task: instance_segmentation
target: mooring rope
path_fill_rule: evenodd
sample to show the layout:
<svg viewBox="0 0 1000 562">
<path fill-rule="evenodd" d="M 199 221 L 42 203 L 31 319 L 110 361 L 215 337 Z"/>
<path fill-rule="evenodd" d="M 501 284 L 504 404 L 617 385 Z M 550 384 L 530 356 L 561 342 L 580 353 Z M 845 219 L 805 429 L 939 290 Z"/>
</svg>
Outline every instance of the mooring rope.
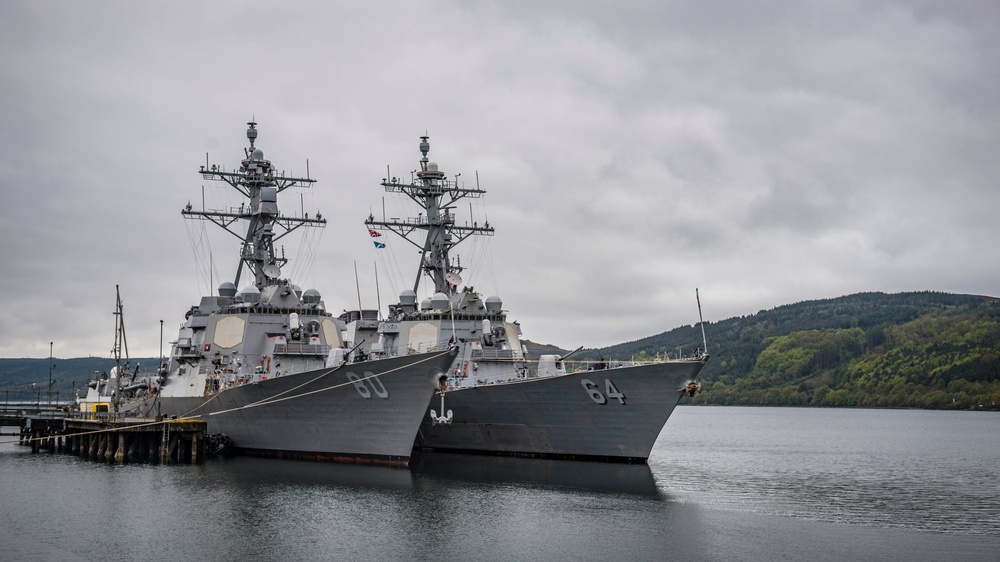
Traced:
<svg viewBox="0 0 1000 562">
<path fill-rule="evenodd" d="M 0 445 L 19 443 L 29 443 L 33 441 L 41 441 L 57 437 L 61 437 L 65 438 L 96 434 L 119 431 L 122 428 L 106 428 L 96 430 L 67 434 L 58 434 L 8 441 L 0 441 Z M 159 421 L 155 421 L 130 424 L 126 428 L 132 429 L 173 423 L 187 421 L 179 418 L 177 420 L 167 419 Z M 81 419 L 81 421 L 98 421 L 96 420 L 85 420 Z M 77 419 L 75 418 L 63 418 L 66 419 Z"/>
<path fill-rule="evenodd" d="M 128 429 L 147 427 L 166 424 L 179 421 L 198 420 L 205 417 L 268 405 L 332 390 L 373 378 L 377 378 L 408 367 L 421 364 L 438 358 L 451 351 L 447 350 L 412 363 L 408 363 L 392 369 L 331 386 L 281 398 L 282 396 L 319 380 L 324 377 L 345 367 L 347 363 L 328 369 L 312 379 L 278 393 L 272 396 L 247 405 L 205 414 L 192 415 L 190 414 L 202 408 L 223 393 L 218 393 L 186 414 L 175 419 L 130 424 Z M 44 440 L 56 437 L 71 437 L 116 431 L 121 428 L 106 428 L 97 430 L 68 434 L 54 435 L 10 441 L 0 441 L 0 445 Z"/>
<path fill-rule="evenodd" d="M 289 400 L 300 398 L 350 385 L 373 378 L 377 378 L 408 367 L 436 359 L 451 352 L 445 351 L 443 352 L 412 363 L 408 363 L 392 369 L 375 374 L 327 387 L 306 392 L 292 396 L 288 396 L 283 398 L 277 398 L 267 399 L 235 408 L 202 414 L 183 418 L 184 419 L 193 419 L 200 418 L 204 416 L 211 416 L 268 405 Z M 315 379 L 316 380 L 342 367 L 342 366 L 335 368 Z M 274 396 L 279 396 L 295 389 L 289 389 Z M 307 383 L 294 388 L 300 388 Z M 200 405 L 196 410 L 202 407 Z"/>
</svg>

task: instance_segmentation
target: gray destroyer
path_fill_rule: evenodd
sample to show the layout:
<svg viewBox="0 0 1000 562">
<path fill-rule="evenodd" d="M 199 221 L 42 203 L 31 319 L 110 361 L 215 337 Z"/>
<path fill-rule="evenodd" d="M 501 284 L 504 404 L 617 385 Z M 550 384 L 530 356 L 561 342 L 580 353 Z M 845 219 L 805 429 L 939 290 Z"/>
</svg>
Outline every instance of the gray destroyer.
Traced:
<svg viewBox="0 0 1000 562">
<path fill-rule="evenodd" d="M 380 183 L 386 191 L 407 196 L 421 208 L 419 216 L 405 220 L 368 217 L 365 223 L 373 237 L 390 230 L 420 250 L 421 259 L 413 289 L 404 289 L 383 320 L 372 310 L 345 316 L 348 345 L 364 342 L 355 352 L 366 357 L 387 357 L 429 352 L 458 345 L 461 350 L 448 371 L 447 387 L 423 419 L 415 446 L 422 449 L 481 452 L 497 454 L 633 462 L 644 462 L 682 394 L 701 391 L 695 379 L 709 358 L 700 348 L 690 356 L 647 362 L 570 362 L 567 356 L 548 354 L 532 359 L 521 340 L 520 324 L 509 321 L 498 296 L 483 296 L 470 286 L 461 287 L 463 266 L 451 257 L 451 249 L 470 236 L 492 236 L 495 230 L 487 223 L 457 224 L 454 204 L 462 198 L 478 198 L 486 192 L 478 187 L 468 189 L 449 179 L 427 156 L 430 147 L 426 135 L 420 142 L 421 160 L 410 182 L 389 176 Z M 433 285 L 433 294 L 417 303 L 417 292 L 425 275 Z"/>
<path fill-rule="evenodd" d="M 423 352 L 361 361 L 343 346 L 344 322 L 327 311 L 319 292 L 313 289 L 304 290 L 281 276 L 287 259 L 275 249 L 277 240 L 300 227 L 324 227 L 326 222 L 318 211 L 313 217 L 281 215 L 277 205 L 278 194 L 291 187 L 308 187 L 316 180 L 277 173 L 256 144 L 256 123 L 251 122 L 247 131 L 249 145 L 238 170 L 224 171 L 220 166 L 202 166 L 198 173 L 205 179 L 225 182 L 245 199 L 239 207 L 217 210 L 195 210 L 190 203 L 181 211 L 185 218 L 211 221 L 242 240 L 241 254 L 233 281 L 222 282 L 217 295 L 204 296 L 186 314 L 169 357 L 150 380 L 130 383 L 148 386 L 123 399 L 123 412 L 205 419 L 210 432 L 225 434 L 238 451 L 273 456 L 407 465 L 418 428 L 441 381 L 456 356 L 456 349 L 441 347 Z M 237 291 L 245 272 L 248 278 L 244 287 Z M 238 233 L 235 225 L 245 225 L 246 230 Z"/>
</svg>

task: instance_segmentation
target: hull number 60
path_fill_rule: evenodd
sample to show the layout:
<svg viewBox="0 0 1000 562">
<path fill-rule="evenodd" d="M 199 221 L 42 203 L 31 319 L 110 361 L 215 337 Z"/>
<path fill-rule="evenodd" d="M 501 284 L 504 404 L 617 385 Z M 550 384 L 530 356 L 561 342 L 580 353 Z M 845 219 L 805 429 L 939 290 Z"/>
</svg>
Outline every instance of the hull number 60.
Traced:
<svg viewBox="0 0 1000 562">
<path fill-rule="evenodd" d="M 384 399 L 389 397 L 389 392 L 382 383 L 373 373 L 367 372 L 364 373 L 365 377 L 364 379 L 358 375 L 352 372 L 347 372 L 346 375 L 361 396 L 366 399 L 371 399 L 373 393 L 380 398 Z"/>
</svg>

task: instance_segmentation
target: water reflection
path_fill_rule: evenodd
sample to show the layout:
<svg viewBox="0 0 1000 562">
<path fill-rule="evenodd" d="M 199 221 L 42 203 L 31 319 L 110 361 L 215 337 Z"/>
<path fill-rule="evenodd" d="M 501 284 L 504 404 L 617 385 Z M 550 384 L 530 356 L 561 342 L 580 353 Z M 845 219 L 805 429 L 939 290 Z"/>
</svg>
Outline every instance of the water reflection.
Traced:
<svg viewBox="0 0 1000 562">
<path fill-rule="evenodd" d="M 68 455 L 30 454 L 29 448 L 0 444 L 0 544 L 5 544 L 4 560 L 113 558 L 117 560 L 236 559 L 535 559 L 885 559 L 995 559 L 1000 445 L 996 414 L 716 408 L 678 408 L 645 466 L 439 453 L 420 453 L 409 469 L 240 457 L 197 465 L 118 465 L 92 462 Z"/>
<path fill-rule="evenodd" d="M 663 494 L 657 487 L 649 466 L 645 464 L 626 464 L 494 456 L 436 452 L 422 452 L 411 459 L 411 470 L 416 477 L 421 478 L 428 476 L 471 483 L 502 486 L 511 484 L 552 489 L 560 489 L 572 492 L 628 494 L 663 499 Z"/>
<path fill-rule="evenodd" d="M 218 480 L 226 485 L 240 487 L 308 487 L 328 489 L 340 488 L 351 489 L 370 489 L 403 490 L 412 488 L 414 478 L 409 470 L 375 465 L 321 462 L 305 460 L 293 460 L 237 456 L 232 458 L 209 461 L 211 470 L 223 472 L 225 477 Z"/>
</svg>

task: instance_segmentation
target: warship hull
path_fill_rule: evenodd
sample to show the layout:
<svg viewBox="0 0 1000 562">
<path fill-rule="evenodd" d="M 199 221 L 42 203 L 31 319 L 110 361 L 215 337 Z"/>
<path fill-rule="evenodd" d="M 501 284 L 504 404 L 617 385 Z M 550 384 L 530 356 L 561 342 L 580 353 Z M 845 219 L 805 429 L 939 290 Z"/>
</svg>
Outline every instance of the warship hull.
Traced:
<svg viewBox="0 0 1000 562">
<path fill-rule="evenodd" d="M 455 358 L 454 351 L 421 354 L 369 361 L 287 375 L 220 391 L 204 397 L 159 397 L 157 408 L 162 415 L 206 420 L 209 433 L 225 434 L 239 453 L 280 457 L 407 466 L 421 418 L 426 415 L 439 378 Z"/>
<path fill-rule="evenodd" d="M 449 424 L 434 424 L 425 416 L 417 437 L 416 446 L 423 449 L 472 452 L 519 456 L 631 462 L 643 462 L 648 458 L 654 443 L 682 395 L 681 389 L 694 379 L 704 365 L 704 360 L 691 360 L 579 372 L 556 376 L 453 389 L 446 394 L 444 408 L 453 412 L 453 421 Z"/>
</svg>

